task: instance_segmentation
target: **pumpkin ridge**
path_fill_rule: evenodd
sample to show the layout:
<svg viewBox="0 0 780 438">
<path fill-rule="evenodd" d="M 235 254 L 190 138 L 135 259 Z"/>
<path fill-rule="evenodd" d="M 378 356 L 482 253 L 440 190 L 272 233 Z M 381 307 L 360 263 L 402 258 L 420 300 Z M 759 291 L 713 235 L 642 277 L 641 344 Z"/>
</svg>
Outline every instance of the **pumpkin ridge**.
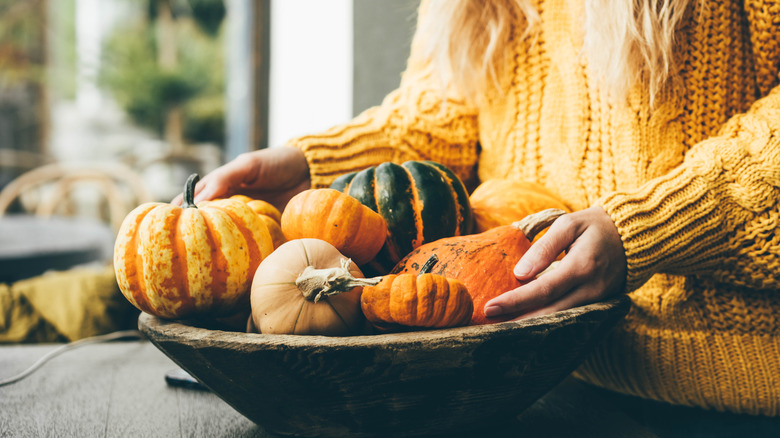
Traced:
<svg viewBox="0 0 780 438">
<path fill-rule="evenodd" d="M 421 204 L 416 180 L 413 178 L 412 173 L 406 166 L 401 166 L 401 167 L 407 175 L 407 177 L 410 183 L 410 191 L 412 196 L 412 200 L 411 204 L 413 209 L 413 216 L 414 228 L 416 231 L 416 236 L 412 243 L 411 248 L 414 249 L 421 245 L 424 240 L 424 226 L 422 214 L 423 207 Z"/>
<path fill-rule="evenodd" d="M 425 161 L 426 164 L 433 167 L 439 171 L 447 182 L 453 198 L 457 204 L 455 209 L 457 218 L 456 227 L 456 235 L 466 235 L 471 231 L 473 220 L 473 215 L 467 190 L 462 180 L 455 175 L 450 169 L 440 163 L 433 161 Z"/>
<path fill-rule="evenodd" d="M 264 258 L 258 243 L 255 239 L 251 229 L 242 216 L 233 210 L 222 206 L 211 205 L 211 207 L 221 211 L 228 215 L 228 216 L 235 225 L 247 243 L 247 247 L 249 254 L 249 258 L 250 262 L 248 271 L 253 273 L 257 266 L 250 263 L 255 260 L 259 266 L 260 261 Z M 252 214 L 256 214 L 253 211 Z"/>
<path fill-rule="evenodd" d="M 434 327 L 441 327 L 444 321 L 450 321 L 454 319 L 452 316 L 460 306 L 449 306 L 448 304 L 452 295 L 451 286 L 447 278 L 440 276 L 432 278 L 432 283 L 435 284 L 436 294 L 432 297 L 433 301 L 430 305 L 430 313 L 428 317 L 430 321 L 434 321 Z"/>
<path fill-rule="evenodd" d="M 194 300 L 191 293 L 188 272 L 188 265 L 186 255 L 187 249 L 181 236 L 180 223 L 183 216 L 183 209 L 171 209 L 171 215 L 166 222 L 166 226 L 170 226 L 171 243 L 173 241 L 171 263 L 172 281 L 176 283 L 175 285 L 178 292 L 182 310 L 188 314 L 194 307 Z"/>
<path fill-rule="evenodd" d="M 143 281 L 146 285 L 144 298 L 152 308 L 158 309 L 159 313 L 166 317 L 171 317 L 175 312 L 179 304 L 179 298 L 176 278 L 173 275 L 173 258 L 174 246 L 170 241 L 171 234 L 170 221 L 174 208 L 169 203 L 150 210 L 139 226 L 139 233 L 137 237 L 138 249 L 141 261 Z"/>
<path fill-rule="evenodd" d="M 147 284 L 146 279 L 144 257 L 143 253 L 136 248 L 136 251 L 131 260 L 135 261 L 135 274 L 138 279 L 138 290 L 133 293 L 133 295 L 144 310 L 152 310 L 148 300 L 149 292 L 149 284 Z M 137 243 L 139 240 L 138 234 L 141 230 L 141 226 L 146 218 L 153 209 L 146 212 L 146 213 L 140 221 L 133 237 L 133 243 Z"/>
<path fill-rule="evenodd" d="M 426 277 L 423 277 L 427 274 L 420 274 L 415 279 L 415 287 L 416 291 L 413 302 L 415 307 L 414 320 L 415 326 L 427 326 L 435 315 L 436 296 L 439 292 L 435 280 L 431 281 L 430 274 Z"/>
<path fill-rule="evenodd" d="M 301 305 L 295 319 L 294 324 L 293 322 L 292 334 L 297 334 L 296 331 L 298 324 L 300 320 L 303 309 L 306 304 L 305 300 L 301 302 Z"/>
<path fill-rule="evenodd" d="M 351 248 L 347 243 L 348 237 L 354 237 L 356 231 L 350 226 L 350 233 L 339 229 L 339 223 L 345 225 L 352 225 L 355 215 L 360 215 L 361 211 L 351 209 L 352 204 L 346 202 L 345 198 L 337 196 L 337 193 L 329 193 L 329 198 L 328 203 L 331 207 L 328 212 L 327 216 L 324 220 L 322 226 L 324 233 L 325 240 L 337 247 L 343 250 Z"/>
<path fill-rule="evenodd" d="M 308 266 L 312 265 L 310 256 L 309 255 L 308 251 L 302 240 L 298 240 L 299 245 L 301 246 L 306 259 L 306 265 Z"/>
<path fill-rule="evenodd" d="M 462 230 L 460 225 L 464 223 L 464 219 L 461 210 L 457 204 L 454 209 L 455 219 L 456 217 L 455 225 L 454 236 L 457 236 L 465 234 Z M 458 199 L 458 194 L 454 188 L 451 181 L 446 175 L 442 173 L 442 177 L 447 183 L 446 185 L 449 190 L 449 194 L 451 195 L 452 199 Z"/>
<path fill-rule="evenodd" d="M 402 166 L 407 170 L 414 184 L 415 195 L 415 203 L 418 208 L 417 212 L 418 232 L 418 240 L 413 247 L 416 248 L 426 242 L 431 242 L 460 234 L 457 200 L 453 193 L 452 187 L 437 167 L 431 165 L 427 162 L 408 161 Z"/>
<path fill-rule="evenodd" d="M 441 312 L 441 316 L 437 321 L 437 326 L 440 326 L 443 321 L 461 320 L 457 318 L 462 312 L 463 307 L 461 295 L 457 293 L 458 287 L 456 283 L 452 281 L 452 279 L 442 276 L 439 285 L 440 289 L 443 292 L 441 298 L 444 307 Z M 447 305 L 451 300 L 457 300 L 458 305 L 456 306 Z M 467 317 L 471 318 L 471 312 Z"/>
<path fill-rule="evenodd" d="M 417 277 L 397 276 L 392 281 L 390 285 L 389 302 L 388 301 L 390 322 L 391 323 L 412 326 L 416 326 L 417 288 Z M 412 309 L 416 310 L 412 316 Z"/>
<path fill-rule="evenodd" d="M 212 255 L 211 274 L 211 283 L 208 288 L 213 291 L 215 298 L 219 297 L 224 293 L 222 288 L 218 286 L 221 284 L 226 286 L 228 274 L 227 270 L 228 264 L 225 256 L 219 249 L 221 246 L 220 238 L 215 234 L 213 227 L 213 222 L 211 218 L 208 214 L 202 214 L 205 224 L 205 233 L 208 239 Z"/>
<path fill-rule="evenodd" d="M 375 168 L 368 168 L 350 177 L 348 184 L 342 192 L 351 196 L 359 201 L 364 205 L 376 212 L 379 212 L 379 206 L 382 200 L 378 196 L 375 182 L 376 172 Z"/>
<path fill-rule="evenodd" d="M 418 286 L 419 277 L 414 277 L 411 283 L 414 287 L 414 291 L 410 296 L 408 312 L 408 314 L 413 320 L 410 325 L 415 326 L 419 326 L 421 322 L 420 316 L 418 312 L 420 307 L 420 294 L 424 294 L 426 292 Z M 411 309 L 414 309 L 414 312 L 411 312 Z"/>
<path fill-rule="evenodd" d="M 310 256 L 308 251 L 302 240 L 298 240 L 298 242 L 302 248 L 304 254 L 306 259 L 306 264 L 308 267 L 312 265 Z M 292 333 L 295 334 L 296 330 L 303 308 L 307 302 L 303 301 L 300 308 L 297 316 L 293 325 Z"/>
<path fill-rule="evenodd" d="M 408 171 L 402 166 L 388 162 L 377 166 L 375 170 L 374 187 L 375 196 L 378 201 L 378 212 L 385 220 L 392 238 L 388 242 L 387 257 L 394 263 L 405 254 L 414 249 L 413 244 L 419 234 L 415 213 L 415 206 L 401 194 L 414 193 L 414 187 Z M 393 190 L 382 192 L 382 187 L 392 187 Z"/>
<path fill-rule="evenodd" d="M 346 321 L 331 302 L 329 298 L 326 298 L 325 301 L 327 303 L 334 313 L 349 331 L 354 331 L 354 330 Z"/>
<path fill-rule="evenodd" d="M 136 217 L 135 224 L 131 237 L 126 247 L 126 258 L 125 256 L 126 275 L 128 284 L 136 284 L 138 288 L 130 288 L 132 300 L 139 308 L 146 312 L 150 312 L 151 309 L 144 298 L 147 294 L 147 286 L 143 274 L 143 267 L 144 265 L 142 256 L 137 248 L 138 233 L 140 229 L 140 225 L 149 212 L 156 208 L 158 205 L 150 205 L 150 208 L 138 213 Z"/>
</svg>

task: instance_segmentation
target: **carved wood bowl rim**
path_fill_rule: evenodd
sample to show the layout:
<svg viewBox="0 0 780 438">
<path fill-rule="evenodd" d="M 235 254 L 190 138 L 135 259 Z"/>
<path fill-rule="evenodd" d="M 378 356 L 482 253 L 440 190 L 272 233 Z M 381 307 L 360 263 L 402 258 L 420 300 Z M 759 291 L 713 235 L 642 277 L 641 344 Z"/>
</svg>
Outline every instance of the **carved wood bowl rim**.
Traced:
<svg viewBox="0 0 780 438">
<path fill-rule="evenodd" d="M 192 320 L 167 320 L 142 312 L 139 318 L 139 328 L 146 334 L 154 333 L 188 344 L 197 344 L 205 340 L 218 343 L 225 342 L 229 347 L 248 346 L 273 348 L 308 347 L 314 348 L 348 346 L 355 348 L 380 348 L 405 346 L 419 349 L 427 346 L 450 342 L 461 343 L 473 340 L 481 341 L 491 336 L 560 324 L 591 312 L 614 312 L 626 315 L 630 306 L 630 299 L 625 294 L 614 298 L 553 313 L 519 320 L 472 326 L 392 333 L 369 334 L 353 336 L 330 336 L 248 333 L 214 329 Z"/>
</svg>

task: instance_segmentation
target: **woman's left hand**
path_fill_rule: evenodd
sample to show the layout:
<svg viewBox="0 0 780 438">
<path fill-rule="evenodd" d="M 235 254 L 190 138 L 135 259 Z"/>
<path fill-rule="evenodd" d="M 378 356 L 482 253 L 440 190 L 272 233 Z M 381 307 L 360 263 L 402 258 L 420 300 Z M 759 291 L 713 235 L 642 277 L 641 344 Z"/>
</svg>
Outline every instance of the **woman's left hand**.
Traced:
<svg viewBox="0 0 780 438">
<path fill-rule="evenodd" d="M 515 276 L 522 281 L 530 281 L 491 300 L 485 306 L 485 314 L 490 317 L 519 312 L 523 313 L 518 319 L 550 313 L 598 301 L 624 291 L 627 269 L 626 257 L 620 236 L 612 219 L 601 207 L 596 206 L 577 212 L 563 215 L 554 222 L 543 236 L 538 239 L 523 256 L 514 269 Z M 554 268 L 536 278 L 544 270 L 565 250 L 565 255 Z"/>
</svg>

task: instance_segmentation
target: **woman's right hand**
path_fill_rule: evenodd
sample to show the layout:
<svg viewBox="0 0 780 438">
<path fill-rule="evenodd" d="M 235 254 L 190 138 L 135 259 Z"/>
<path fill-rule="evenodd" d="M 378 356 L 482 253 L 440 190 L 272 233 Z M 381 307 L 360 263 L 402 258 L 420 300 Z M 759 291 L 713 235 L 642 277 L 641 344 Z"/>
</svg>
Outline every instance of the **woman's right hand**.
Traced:
<svg viewBox="0 0 780 438">
<path fill-rule="evenodd" d="M 303 152 L 296 148 L 286 146 L 263 149 L 242 154 L 203 177 L 196 185 L 194 201 L 198 202 L 240 194 L 273 203 L 281 212 L 292 197 L 311 186 L 308 165 Z M 182 195 L 178 195 L 171 203 L 181 205 Z"/>
</svg>

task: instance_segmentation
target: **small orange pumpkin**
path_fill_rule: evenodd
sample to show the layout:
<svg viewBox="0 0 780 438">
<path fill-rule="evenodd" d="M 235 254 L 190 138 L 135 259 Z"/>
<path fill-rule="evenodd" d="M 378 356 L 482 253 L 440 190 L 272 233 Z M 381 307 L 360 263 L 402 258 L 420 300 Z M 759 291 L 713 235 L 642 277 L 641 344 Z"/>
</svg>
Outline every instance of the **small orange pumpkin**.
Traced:
<svg viewBox="0 0 780 438">
<path fill-rule="evenodd" d="M 473 302 L 464 284 L 458 280 L 429 273 L 430 269 L 439 259 L 433 254 L 418 274 L 385 275 L 376 286 L 364 286 L 361 298 L 361 308 L 368 321 L 378 329 L 385 331 L 400 327 L 413 328 L 441 328 L 461 326 L 469 323 L 473 312 Z"/>
<path fill-rule="evenodd" d="M 446 238 L 426 244 L 416 249 L 397 264 L 392 273 L 417 273 L 433 253 L 441 259 L 430 272 L 460 280 L 467 288 L 473 300 L 474 310 L 469 326 L 509 320 L 518 315 L 511 315 L 495 318 L 487 318 L 484 313 L 484 305 L 491 299 L 509 290 L 514 289 L 523 284 L 515 276 L 513 272 L 514 266 L 530 247 L 532 239 L 542 230 L 550 226 L 556 218 L 565 213 L 563 210 L 550 209 L 527 216 L 519 222 L 491 229 L 479 234 Z"/>
<path fill-rule="evenodd" d="M 482 182 L 471 194 L 469 200 L 471 204 L 474 221 L 474 233 L 480 233 L 500 226 L 509 225 L 520 220 L 530 214 L 550 208 L 559 209 L 568 212 L 572 211 L 567 204 L 557 195 L 542 185 L 526 181 L 503 179 L 493 179 Z"/>
<path fill-rule="evenodd" d="M 273 251 L 271 239 L 267 228 L 247 205 L 239 201 L 226 199 L 193 204 L 194 186 L 199 176 L 194 173 L 187 181 L 184 192 L 184 201 L 182 207 L 166 203 L 145 203 L 130 212 L 119 229 L 114 248 L 114 267 L 119 288 L 125 297 L 140 310 L 164 318 L 179 318 L 199 316 L 228 316 L 247 303 L 253 274 L 261 261 Z"/>
<path fill-rule="evenodd" d="M 320 239 L 332 244 L 344 255 L 355 261 L 360 266 L 372 260 L 383 246 L 388 234 L 386 222 L 379 214 L 362 204 L 357 199 L 333 189 L 323 188 L 306 190 L 291 198 L 284 210 L 281 220 L 282 231 L 288 239 L 313 238 Z"/>
</svg>

